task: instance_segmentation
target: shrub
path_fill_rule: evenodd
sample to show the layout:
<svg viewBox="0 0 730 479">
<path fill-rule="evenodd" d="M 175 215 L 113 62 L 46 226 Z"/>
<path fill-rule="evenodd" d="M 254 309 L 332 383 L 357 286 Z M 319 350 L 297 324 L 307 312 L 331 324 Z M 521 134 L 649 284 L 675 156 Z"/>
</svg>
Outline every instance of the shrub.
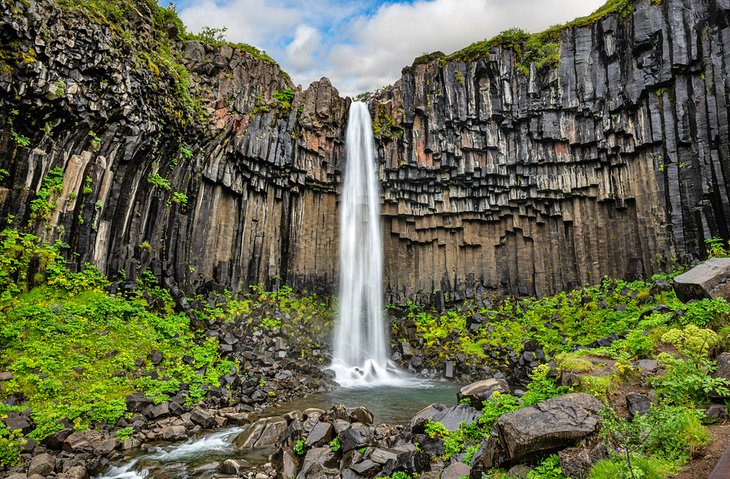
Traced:
<svg viewBox="0 0 730 479">
<path fill-rule="evenodd" d="M 686 304 L 686 308 L 683 315 L 679 316 L 679 321 L 683 326 L 692 325 L 700 327 L 705 327 L 713 321 L 721 325 L 726 324 L 730 316 L 730 306 L 724 298 L 718 298 L 714 299 L 705 299 L 692 301 Z"/>
<path fill-rule="evenodd" d="M 592 363 L 588 360 L 579 356 L 574 353 L 561 353 L 554 357 L 560 371 L 576 372 L 576 373 L 592 371 L 593 367 Z"/>
<path fill-rule="evenodd" d="M 450 433 L 442 423 L 435 421 L 429 420 L 425 428 L 425 432 L 429 437 L 434 438 L 439 437 L 443 438 L 448 437 Z"/>
<path fill-rule="evenodd" d="M 546 458 L 531 471 L 527 474 L 527 479 L 567 479 L 567 476 L 563 472 L 560 466 L 560 461 L 557 455 L 553 454 Z"/>
</svg>

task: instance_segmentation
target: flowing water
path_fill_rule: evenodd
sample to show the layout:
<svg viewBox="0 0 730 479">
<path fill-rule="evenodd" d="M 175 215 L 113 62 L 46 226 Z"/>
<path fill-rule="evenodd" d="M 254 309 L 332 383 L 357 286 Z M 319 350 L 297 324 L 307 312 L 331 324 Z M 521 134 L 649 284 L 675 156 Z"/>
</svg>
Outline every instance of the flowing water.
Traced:
<svg viewBox="0 0 730 479">
<path fill-rule="evenodd" d="M 276 415 L 296 409 L 315 407 L 327 410 L 335 403 L 352 407 L 365 406 L 373 412 L 376 423 L 405 424 L 419 410 L 432 403 L 454 403 L 457 385 L 447 383 L 428 383 L 409 376 L 395 367 L 388 359 L 388 339 L 384 322 L 382 281 L 383 255 L 378 178 L 370 116 L 364 103 L 354 102 L 350 108 L 346 139 L 347 160 L 340 209 L 340 258 L 341 264 L 338 319 L 335 330 L 333 369 L 337 382 L 343 387 L 335 391 L 310 396 L 269 411 L 267 415 Z M 126 463 L 112 468 L 97 479 L 197 479 L 218 477 L 217 464 L 229 459 L 246 459 L 253 465 L 263 464 L 272 450 L 237 450 L 232 441 L 243 428 L 229 428 L 178 444 L 159 447 L 151 452 L 131 457 Z"/>
<path fill-rule="evenodd" d="M 337 382 L 344 387 L 357 387 L 379 385 L 402 385 L 403 379 L 388 359 L 387 337 L 383 317 L 383 292 L 382 288 L 383 248 L 380 221 L 380 200 L 377 169 L 374 153 L 374 142 L 370 117 L 365 103 L 354 101 L 350 107 L 346 138 L 346 157 L 345 174 L 340 203 L 340 264 L 338 320 L 335 328 L 333 369 Z"/>
<path fill-rule="evenodd" d="M 120 465 L 115 466 L 93 479 L 201 479 L 228 476 L 217 472 L 217 465 L 228 459 L 244 459 L 254 466 L 266 463 L 269 455 L 276 451 L 272 448 L 253 450 L 241 450 L 236 448 L 232 440 L 246 428 L 237 427 L 225 429 L 194 438 L 182 443 L 160 446 L 149 452 L 133 455 Z M 454 404 L 458 386 L 452 383 L 433 383 L 421 382 L 419 387 L 397 388 L 382 386 L 366 389 L 343 388 L 335 391 L 313 395 L 267 411 L 267 415 L 279 415 L 292 410 L 316 407 L 327 410 L 335 404 L 344 404 L 350 407 L 365 406 L 373 412 L 375 423 L 404 424 L 418 411 L 432 403 Z"/>
</svg>

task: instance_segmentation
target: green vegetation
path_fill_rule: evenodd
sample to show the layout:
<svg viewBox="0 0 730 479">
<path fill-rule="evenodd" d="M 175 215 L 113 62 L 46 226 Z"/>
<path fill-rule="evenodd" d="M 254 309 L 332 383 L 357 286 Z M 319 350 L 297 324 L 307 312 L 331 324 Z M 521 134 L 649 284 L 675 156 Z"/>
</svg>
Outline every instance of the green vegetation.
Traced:
<svg viewBox="0 0 730 479">
<path fill-rule="evenodd" d="M 109 281 L 94 268 L 88 265 L 76 274 L 66 269 L 60 253 L 61 245 L 43 245 L 34 237 L 9 229 L 2 232 L 3 240 L 0 251 L 0 278 L 16 285 L 4 291 L 0 304 L 0 337 L 5 347 L 0 354 L 0 360 L 15 376 L 3 386 L 3 399 L 12 394 L 21 394 L 29 399 L 23 408 L 30 407 L 36 427 L 29 437 L 40 439 L 62 428 L 58 420 L 69 419 L 78 430 L 100 423 L 113 425 L 126 411 L 125 396 L 136 390 L 142 390 L 157 403 L 164 401 L 185 382 L 190 388 L 183 392 L 191 403 L 203 399 L 203 385 L 218 385 L 219 376 L 227 373 L 234 364 L 219 357 L 217 339 L 199 336 L 191 330 L 187 315 L 174 312 L 174 303 L 168 292 L 149 279 L 141 282 L 142 288 L 133 294 L 112 296 L 105 291 Z M 161 351 L 165 359 L 157 369 L 164 374 L 157 380 L 145 374 L 155 368 L 143 360 L 154 349 Z M 181 362 L 184 355 L 193 357 L 191 364 Z M 1 413 L 7 413 L 13 407 L 3 406 Z M 202 367 L 206 374 L 197 374 Z M 28 280 L 32 276 L 32 287 Z"/>
<path fill-rule="evenodd" d="M 272 96 L 279 104 L 282 109 L 288 110 L 291 108 L 291 104 L 295 96 L 295 92 L 290 88 L 288 87 L 283 90 L 277 90 L 273 92 Z"/>
<path fill-rule="evenodd" d="M 500 48 L 512 50 L 515 54 L 515 66 L 518 72 L 526 76 L 530 74 L 530 66 L 534 65 L 538 73 L 543 73 L 556 69 L 560 63 L 560 34 L 569 28 L 590 26 L 610 14 L 618 14 L 625 18 L 633 12 L 632 0 L 608 0 L 605 4 L 592 14 L 588 16 L 579 18 L 563 25 L 554 26 L 542 32 L 531 34 L 517 28 L 507 30 L 490 39 L 477 42 L 463 49 L 448 55 L 438 52 L 424 54 L 415 59 L 411 67 L 405 69 L 405 71 L 417 65 L 429 63 L 436 61 L 443 63 L 450 61 L 471 62 L 488 57 L 493 49 Z"/>
<path fill-rule="evenodd" d="M 730 243 L 722 238 L 717 237 L 713 237 L 705 240 L 707 250 L 707 254 L 709 258 L 715 257 L 718 258 L 723 258 L 730 257 Z"/>
<path fill-rule="evenodd" d="M 155 187 L 167 191 L 171 191 L 171 186 L 169 180 L 165 179 L 155 172 L 156 173 L 150 173 L 147 177 L 147 181 Z"/>
<path fill-rule="evenodd" d="M 294 453 L 300 456 L 303 456 L 306 451 L 305 450 L 305 439 L 298 439 L 295 444 L 294 449 L 293 448 Z"/>
<path fill-rule="evenodd" d="M 41 183 L 41 187 L 30 204 L 31 213 L 35 219 L 48 219 L 50 215 L 56 208 L 56 201 L 63 190 L 63 184 L 64 170 L 56 166 L 48 172 Z"/>
<path fill-rule="evenodd" d="M 462 452 L 470 462 L 477 447 L 491 433 L 496 420 L 502 415 L 569 392 L 580 391 L 594 395 L 606 403 L 600 436 L 610 451 L 610 457 L 598 463 L 591 472 L 591 478 L 666 478 L 675 473 L 711 440 L 702 406 L 712 403 L 711 395 L 729 395 L 730 382 L 712 376 L 717 363 L 711 357 L 728 347 L 730 335 L 730 305 L 723 299 L 693 301 L 686 304 L 679 301 L 672 290 L 652 282 L 629 282 L 604 279 L 599 285 L 540 299 L 493 298 L 491 307 L 476 307 L 467 302 L 443 312 L 436 313 L 409 303 L 403 308 L 389 307 L 401 316 L 392 324 L 396 334 L 403 328 L 416 329 L 424 358 L 436 357 L 440 361 L 462 353 L 471 361 L 509 368 L 509 362 L 492 354 L 497 351 L 520 353 L 525 342 L 536 340 L 546 355 L 545 361 L 554 358 L 560 372 L 573 374 L 572 387 L 559 386 L 549 366 L 543 364 L 534 369 L 523 397 L 496 393 L 483 403 L 481 417 L 451 433 L 439 427 L 439 423 L 428 423 L 426 431 L 429 436 L 442 439 L 446 452 L 441 460 Z M 610 405 L 623 385 L 654 388 L 657 398 L 648 414 L 628 420 L 619 416 Z M 556 457 L 546 457 L 531 473 L 530 478 L 564 477 Z M 642 375 L 632 360 L 655 357 L 664 370 L 656 375 Z M 616 336 L 611 346 L 596 346 L 596 339 Z M 486 477 L 508 477 L 503 471 L 493 470 Z M 657 275 L 652 281 L 665 281 L 669 276 Z"/>
<path fill-rule="evenodd" d="M 339 438 L 336 437 L 330 441 L 329 445 L 332 452 L 336 452 L 340 451 L 341 447 L 341 442 L 340 444 Z"/>
<path fill-rule="evenodd" d="M 68 420 L 76 430 L 115 424 L 126 412 L 125 396 L 140 390 L 157 404 L 181 393 L 189 404 L 203 400 L 207 386 L 218 386 L 220 377 L 240 367 L 221 356 L 217 339 L 194 329 L 187 314 L 178 311 L 170 293 L 158 285 L 154 276 L 147 271 L 137 278 L 138 289 L 128 293 L 108 294 L 110 280 L 89 264 L 75 274 L 66 268 L 62 252 L 68 247 L 62 243 L 46 244 L 35 236 L 15 229 L 6 229 L 0 233 L 0 301 L 0 364 L 14 375 L 0 390 L 0 415 L 29 408 L 36 428 L 27 436 L 39 440 L 63 428 L 59 421 Z M 293 328 L 320 330 L 328 327 L 328 307 L 315 296 L 298 297 L 287 286 L 270 293 L 257 286 L 249 295 L 235 298 L 227 292 L 220 295 L 213 306 L 203 297 L 189 298 L 198 305 L 194 315 L 202 322 L 236 319 L 253 331 L 275 326 L 294 336 Z M 0 426 L 0 466 L 16 462 L 24 441 L 19 432 L 5 430 Z M 263 314 L 272 309 L 292 318 L 283 325 L 281 320 L 271 319 L 269 324 L 257 324 L 251 313 Z M 155 366 L 147 358 L 154 349 L 162 354 L 163 361 Z M 7 405 L 10 396 L 26 398 L 22 406 Z M 132 430 L 124 427 L 116 432 L 121 441 L 130 436 Z M 303 339 L 303 348 L 314 348 Z M 152 249 L 148 241 L 139 247 Z"/>
<path fill-rule="evenodd" d="M 560 461 L 558 455 L 551 455 L 546 458 L 531 471 L 527 474 L 527 479 L 567 479 L 560 466 Z"/>
</svg>

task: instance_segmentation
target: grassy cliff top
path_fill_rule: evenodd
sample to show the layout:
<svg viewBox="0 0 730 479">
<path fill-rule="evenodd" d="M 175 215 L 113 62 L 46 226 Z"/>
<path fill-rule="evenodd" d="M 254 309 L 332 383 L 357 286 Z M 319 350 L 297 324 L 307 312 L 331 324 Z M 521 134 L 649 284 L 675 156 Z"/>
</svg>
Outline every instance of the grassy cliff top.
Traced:
<svg viewBox="0 0 730 479">
<path fill-rule="evenodd" d="M 538 59 L 541 50 L 547 45 L 559 43 L 561 32 L 574 27 L 588 27 L 611 14 L 618 14 L 625 18 L 632 13 L 633 0 L 608 0 L 604 5 L 588 16 L 578 18 L 565 24 L 553 26 L 544 31 L 530 34 L 519 28 L 514 28 L 504 31 L 492 38 L 476 42 L 449 55 L 439 52 L 428 53 L 416 58 L 410 68 L 439 59 L 441 62 L 454 61 L 469 62 L 488 57 L 492 49 L 499 47 L 513 50 L 521 56 L 527 56 L 523 60 Z M 655 3 L 661 3 L 661 0 L 651 0 Z M 549 49 L 554 51 L 554 46 Z"/>
<path fill-rule="evenodd" d="M 277 63 L 263 51 L 251 45 L 224 41 L 221 35 L 226 29 L 204 28 L 200 34 L 193 34 L 189 32 L 176 12 L 175 5 L 171 3 L 169 7 L 163 7 L 157 4 L 155 0 L 52 0 L 54 4 L 67 11 L 79 12 L 93 22 L 110 25 L 113 30 L 123 38 L 131 41 L 138 33 L 138 23 L 148 21 L 151 27 L 150 33 L 155 42 L 164 44 L 177 41 L 194 40 L 217 47 L 226 44 L 235 49 L 243 51 L 260 60 L 275 64 Z"/>
</svg>

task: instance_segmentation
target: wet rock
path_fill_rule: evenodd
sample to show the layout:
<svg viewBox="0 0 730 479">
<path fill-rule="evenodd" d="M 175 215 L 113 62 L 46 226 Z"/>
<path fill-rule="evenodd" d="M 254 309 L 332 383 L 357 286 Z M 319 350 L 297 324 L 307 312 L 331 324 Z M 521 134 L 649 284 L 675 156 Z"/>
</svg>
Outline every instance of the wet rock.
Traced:
<svg viewBox="0 0 730 479">
<path fill-rule="evenodd" d="M 350 451 L 371 445 L 373 441 L 372 432 L 368 427 L 360 423 L 353 423 L 350 428 L 346 429 L 339 434 L 339 438 L 343 454 Z"/>
<path fill-rule="evenodd" d="M 260 448 L 274 446 L 279 440 L 287 429 L 287 425 L 286 420 L 282 417 L 272 417 L 260 419 L 253 423 L 243 432 L 234 439 L 234 444 L 239 448 Z"/>
<path fill-rule="evenodd" d="M 200 426 L 205 429 L 211 429 L 216 426 L 215 416 L 209 411 L 205 409 L 199 407 L 192 410 L 190 414 L 190 420 L 195 424 Z"/>
<path fill-rule="evenodd" d="M 35 474 L 45 477 L 49 475 L 54 471 L 55 467 L 56 459 L 52 455 L 45 453 L 34 456 L 31 460 L 30 465 L 28 469 L 28 475 L 31 476 Z"/>
<path fill-rule="evenodd" d="M 149 419 L 158 419 L 166 417 L 170 415 L 170 410 L 168 401 L 157 405 L 150 405 L 145 408 L 142 414 Z"/>
<path fill-rule="evenodd" d="M 461 388 L 457 395 L 457 400 L 461 403 L 462 400 L 468 398 L 473 408 L 481 409 L 483 402 L 491 397 L 494 392 L 509 393 L 509 385 L 504 379 L 487 379 L 485 380 L 475 382 Z"/>
<path fill-rule="evenodd" d="M 244 459 L 226 459 L 221 465 L 220 463 L 219 471 L 225 474 L 231 474 L 240 475 L 247 470 L 251 468 L 251 464 Z"/>
</svg>

